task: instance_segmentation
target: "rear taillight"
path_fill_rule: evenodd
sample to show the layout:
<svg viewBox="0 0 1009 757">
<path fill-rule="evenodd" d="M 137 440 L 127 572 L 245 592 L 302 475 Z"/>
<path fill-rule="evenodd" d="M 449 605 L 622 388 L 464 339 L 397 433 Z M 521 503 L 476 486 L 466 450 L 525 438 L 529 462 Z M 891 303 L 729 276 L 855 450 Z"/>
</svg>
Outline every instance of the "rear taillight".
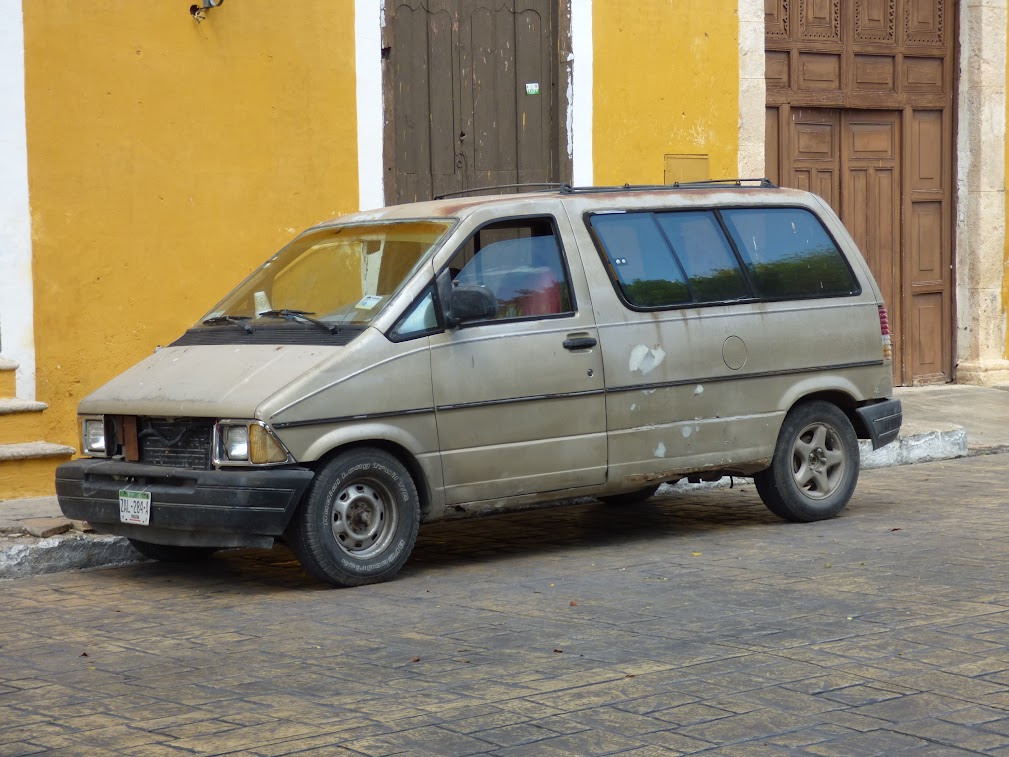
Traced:
<svg viewBox="0 0 1009 757">
<path fill-rule="evenodd" d="M 885 305 L 879 305 L 878 310 L 880 326 L 880 330 L 882 339 L 882 349 L 884 361 L 892 361 L 892 348 L 888 315 Z"/>
</svg>

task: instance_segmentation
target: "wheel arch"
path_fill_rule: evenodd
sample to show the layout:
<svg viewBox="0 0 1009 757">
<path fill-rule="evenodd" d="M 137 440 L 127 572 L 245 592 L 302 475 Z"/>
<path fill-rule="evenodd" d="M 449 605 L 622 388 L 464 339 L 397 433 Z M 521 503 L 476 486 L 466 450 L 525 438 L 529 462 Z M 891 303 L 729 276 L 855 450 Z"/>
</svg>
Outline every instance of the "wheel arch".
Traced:
<svg viewBox="0 0 1009 757">
<path fill-rule="evenodd" d="M 819 400 L 828 402 L 839 408 L 850 421 L 858 439 L 871 439 L 869 432 L 861 418 L 855 410 L 861 403 L 858 398 L 862 395 L 854 383 L 843 380 L 834 386 L 827 388 L 822 388 L 822 384 L 817 386 L 804 382 L 795 386 L 785 397 L 782 406 L 786 413 L 790 412 L 797 406 L 807 402 Z"/>
<path fill-rule="evenodd" d="M 427 473 L 416 456 L 402 444 L 387 438 L 362 438 L 344 442 L 330 449 L 315 461 L 307 464 L 317 472 L 331 460 L 345 453 L 356 449 L 373 448 L 381 450 L 393 456 L 405 467 L 413 480 L 420 502 L 421 522 L 427 520 L 434 508 L 430 482 Z"/>
<path fill-rule="evenodd" d="M 858 439 L 867 439 L 871 438 L 869 431 L 863 420 L 855 410 L 859 403 L 850 395 L 840 390 L 825 390 L 805 395 L 800 398 L 790 407 L 789 411 L 797 405 L 807 402 L 819 400 L 827 402 L 836 406 L 843 412 L 850 422 L 856 433 Z"/>
</svg>

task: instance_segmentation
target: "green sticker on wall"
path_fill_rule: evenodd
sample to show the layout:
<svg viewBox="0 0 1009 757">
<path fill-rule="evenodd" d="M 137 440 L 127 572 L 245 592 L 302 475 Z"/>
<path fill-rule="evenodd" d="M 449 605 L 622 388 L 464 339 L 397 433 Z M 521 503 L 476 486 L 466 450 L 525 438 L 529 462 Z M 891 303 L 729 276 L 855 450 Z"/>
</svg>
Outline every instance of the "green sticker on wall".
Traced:
<svg viewBox="0 0 1009 757">
<path fill-rule="evenodd" d="M 539 95 L 540 91 L 539 83 L 537 82 L 525 83 L 525 90 L 527 95 Z"/>
</svg>

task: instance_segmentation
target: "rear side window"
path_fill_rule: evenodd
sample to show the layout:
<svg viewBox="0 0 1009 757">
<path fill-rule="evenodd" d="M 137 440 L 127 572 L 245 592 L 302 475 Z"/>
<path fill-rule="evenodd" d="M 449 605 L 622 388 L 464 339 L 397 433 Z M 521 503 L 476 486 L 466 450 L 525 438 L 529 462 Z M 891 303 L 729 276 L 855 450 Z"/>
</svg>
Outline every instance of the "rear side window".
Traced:
<svg viewBox="0 0 1009 757">
<path fill-rule="evenodd" d="M 592 214 L 587 219 L 613 278 L 628 305 L 635 308 L 654 308 L 693 304 L 713 304 L 749 299 L 779 300 L 837 296 L 859 293 L 859 285 L 845 258 L 818 218 L 807 209 L 791 207 L 763 207 L 670 211 L 647 211 Z"/>
<path fill-rule="evenodd" d="M 602 244 L 610 265 L 610 269 L 626 300 L 632 305 L 642 307 L 657 307 L 688 303 L 693 300 L 685 276 L 663 236 L 662 232 L 651 213 L 597 214 L 591 217 L 590 223 Z"/>
<path fill-rule="evenodd" d="M 660 213 L 655 216 L 687 276 L 695 301 L 700 303 L 724 301 L 750 297 L 749 290 L 736 258 L 712 211 Z"/>
<path fill-rule="evenodd" d="M 759 296 L 766 299 L 804 298 L 858 293 L 859 287 L 845 259 L 819 220 L 810 211 L 800 208 L 723 209 L 721 215 L 746 266 Z"/>
</svg>

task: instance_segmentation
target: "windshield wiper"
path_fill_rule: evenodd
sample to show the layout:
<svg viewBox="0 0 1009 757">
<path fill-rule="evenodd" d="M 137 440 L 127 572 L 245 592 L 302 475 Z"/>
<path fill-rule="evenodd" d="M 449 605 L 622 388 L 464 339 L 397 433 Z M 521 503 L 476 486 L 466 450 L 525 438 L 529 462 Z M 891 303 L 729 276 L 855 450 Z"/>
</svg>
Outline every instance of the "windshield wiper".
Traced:
<svg viewBox="0 0 1009 757">
<path fill-rule="evenodd" d="M 268 316 L 279 317 L 306 323 L 310 323 L 326 331 L 331 334 L 339 333 L 339 327 L 327 324 L 320 320 L 310 317 L 315 312 L 292 309 L 274 309 L 257 313 L 258 316 Z"/>
<path fill-rule="evenodd" d="M 253 333 L 255 330 L 251 325 L 245 322 L 249 318 L 246 316 L 230 316 L 223 315 L 219 316 L 214 316 L 203 320 L 201 325 L 211 325 L 225 323 L 232 323 L 239 326 L 247 333 Z"/>
</svg>

